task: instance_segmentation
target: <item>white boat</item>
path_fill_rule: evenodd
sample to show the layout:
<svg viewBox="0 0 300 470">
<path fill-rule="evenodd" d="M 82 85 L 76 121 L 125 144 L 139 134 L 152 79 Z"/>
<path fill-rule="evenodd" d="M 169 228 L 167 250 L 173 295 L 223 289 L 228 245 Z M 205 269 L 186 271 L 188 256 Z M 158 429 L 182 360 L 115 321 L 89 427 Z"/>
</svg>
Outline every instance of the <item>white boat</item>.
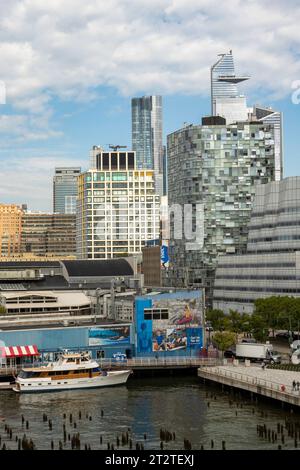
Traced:
<svg viewBox="0 0 300 470">
<path fill-rule="evenodd" d="M 57 361 L 44 366 L 22 369 L 16 379 L 13 390 L 18 393 L 41 392 L 45 392 L 77 389 L 92 388 L 125 384 L 132 370 L 106 371 L 101 370 L 98 363 L 92 359 L 88 353 L 77 353 L 63 352 Z"/>
</svg>

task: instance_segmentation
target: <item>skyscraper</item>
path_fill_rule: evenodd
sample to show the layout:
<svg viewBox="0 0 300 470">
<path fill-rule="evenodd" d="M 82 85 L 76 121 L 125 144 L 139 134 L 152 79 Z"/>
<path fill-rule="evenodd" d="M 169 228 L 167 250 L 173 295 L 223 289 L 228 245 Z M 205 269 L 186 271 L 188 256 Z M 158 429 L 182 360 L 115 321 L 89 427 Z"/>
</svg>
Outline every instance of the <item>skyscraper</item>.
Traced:
<svg viewBox="0 0 300 470">
<path fill-rule="evenodd" d="M 253 186 L 257 183 L 267 183 L 274 180 L 275 174 L 274 145 L 274 127 L 260 122 L 243 122 L 227 125 L 224 118 L 218 117 L 203 118 L 202 125 L 190 125 L 173 133 L 168 136 L 168 194 L 169 206 L 181 207 L 182 215 L 171 216 L 169 252 L 170 264 L 167 283 L 172 286 L 192 286 L 196 284 L 206 288 L 207 305 L 211 305 L 215 270 L 219 255 L 229 253 L 241 253 L 246 249 L 247 239 L 247 226 L 249 221 L 255 191 Z M 181 218 L 184 227 L 189 226 L 194 232 L 198 230 L 199 239 L 192 241 L 186 237 L 186 233 L 176 234 L 176 223 Z M 192 206 L 192 214 L 186 216 L 185 211 L 186 205 Z M 199 219 L 197 213 L 199 207 Z"/>
<path fill-rule="evenodd" d="M 222 103 L 228 103 L 228 99 L 236 99 L 241 98 L 238 93 L 237 84 L 250 78 L 247 76 L 238 76 L 235 74 L 235 70 L 232 51 L 228 53 L 219 55 L 220 59 L 211 67 L 211 105 L 212 115 L 218 115 L 216 108 L 219 100 L 219 105 Z M 235 102 L 231 102 L 230 105 L 236 106 Z M 243 105 L 243 101 L 240 101 L 240 106 Z"/>
<path fill-rule="evenodd" d="M 162 96 L 154 95 L 156 96 L 147 96 L 132 99 L 132 148 L 136 155 L 136 159 L 137 169 L 145 169 L 154 170 L 155 184 L 155 189 L 158 194 L 163 195 L 163 157 L 162 126 Z"/>
<path fill-rule="evenodd" d="M 70 214 L 76 214 L 76 202 L 78 190 L 78 177 L 81 172 L 81 167 L 59 167 L 55 169 L 55 174 L 53 178 L 53 213 Z"/>
<path fill-rule="evenodd" d="M 77 221 L 77 257 L 81 259 L 95 259 L 100 258 L 105 259 L 124 256 L 141 252 L 147 240 L 159 239 L 160 221 L 160 197 L 154 193 L 154 171 L 147 169 L 137 169 L 135 161 L 135 153 L 130 151 L 106 152 L 100 147 L 93 147 L 93 157 L 94 167 L 88 171 L 83 173 L 79 177 L 79 185 Z"/>
<path fill-rule="evenodd" d="M 239 94 L 237 83 L 250 79 L 249 76 L 236 76 L 232 51 L 226 54 L 220 54 L 220 58 L 211 68 L 211 99 L 212 115 L 226 118 L 226 124 L 230 124 L 242 121 L 256 121 L 275 126 L 274 127 L 275 153 L 275 180 L 280 181 L 283 176 L 283 146 L 282 123 L 282 113 L 269 107 L 260 106 L 248 107 L 246 97 Z"/>
<path fill-rule="evenodd" d="M 275 154 L 275 181 L 280 181 L 283 176 L 283 133 L 282 112 L 276 111 L 269 107 L 268 108 L 257 105 L 253 109 L 253 114 L 257 120 L 266 124 L 270 124 L 274 126 L 274 132 Z"/>
</svg>

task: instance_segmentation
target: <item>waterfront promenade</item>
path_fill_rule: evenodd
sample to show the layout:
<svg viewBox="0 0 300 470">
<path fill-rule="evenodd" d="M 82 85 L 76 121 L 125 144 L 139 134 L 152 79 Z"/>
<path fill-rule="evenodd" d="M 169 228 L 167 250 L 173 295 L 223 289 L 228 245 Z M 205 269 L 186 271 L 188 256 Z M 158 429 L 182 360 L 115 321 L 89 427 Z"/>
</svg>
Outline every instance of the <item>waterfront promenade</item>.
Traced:
<svg viewBox="0 0 300 470">
<path fill-rule="evenodd" d="M 300 372 L 296 372 L 272 369 L 262 369 L 261 366 L 255 365 L 245 366 L 247 365 L 239 365 L 229 364 L 231 365 L 213 366 L 209 367 L 203 366 L 198 369 L 198 377 L 235 388 L 243 390 L 277 400 L 283 403 L 287 403 L 291 405 L 300 406 L 300 391 L 293 390 L 292 381 L 300 382 Z"/>
</svg>

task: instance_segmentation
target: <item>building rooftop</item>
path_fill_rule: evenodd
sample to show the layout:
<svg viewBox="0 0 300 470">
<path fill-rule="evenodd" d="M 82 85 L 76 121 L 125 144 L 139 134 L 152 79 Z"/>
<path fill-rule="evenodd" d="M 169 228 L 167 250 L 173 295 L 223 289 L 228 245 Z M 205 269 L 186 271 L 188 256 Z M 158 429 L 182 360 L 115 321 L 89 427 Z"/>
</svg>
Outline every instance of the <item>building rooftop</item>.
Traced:
<svg viewBox="0 0 300 470">
<path fill-rule="evenodd" d="M 74 260 L 62 261 L 68 273 L 69 277 L 94 277 L 117 276 L 132 276 L 134 273 L 132 267 L 126 259 L 120 258 L 121 259 L 101 260 Z"/>
<path fill-rule="evenodd" d="M 22 268 L 47 267 L 60 267 L 60 265 L 59 261 L 25 261 L 19 260 L 21 261 L 8 261 L 0 262 L 0 270 L 4 270 L 13 268 L 17 268 L 22 269 Z"/>
</svg>

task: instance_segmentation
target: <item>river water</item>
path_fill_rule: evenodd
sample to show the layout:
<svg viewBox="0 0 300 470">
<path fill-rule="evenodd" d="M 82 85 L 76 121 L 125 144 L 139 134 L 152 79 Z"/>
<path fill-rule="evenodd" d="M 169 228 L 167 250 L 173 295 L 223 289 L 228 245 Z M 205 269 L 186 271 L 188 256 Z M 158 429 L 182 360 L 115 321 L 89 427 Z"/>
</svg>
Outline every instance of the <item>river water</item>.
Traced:
<svg viewBox="0 0 300 470">
<path fill-rule="evenodd" d="M 286 428 L 284 432 L 284 444 L 278 436 L 278 441 L 273 443 L 257 435 L 257 425 L 266 425 L 268 429 L 276 431 L 278 423 L 284 426 L 287 419 L 300 424 L 300 414 L 286 410 L 273 403 L 265 401 L 251 401 L 250 397 L 234 395 L 224 392 L 219 388 L 202 384 L 196 377 L 174 377 L 170 378 L 130 379 L 125 386 L 99 389 L 37 394 L 17 394 L 12 391 L 0 391 L 0 422 L 1 448 L 5 442 L 6 448 L 14 449 L 18 447 L 15 437 L 22 438 L 25 432 L 28 439 L 32 439 L 37 449 L 50 449 L 52 439 L 56 450 L 61 440 L 64 449 L 71 449 L 71 440 L 63 441 L 63 424 L 65 423 L 67 435 L 80 434 L 81 449 L 89 445 L 92 450 L 107 449 L 108 443 L 113 444 L 116 450 L 116 439 L 129 430 L 134 450 L 137 442 L 142 442 L 145 449 L 160 450 L 160 429 L 163 428 L 175 434 L 175 439 L 164 444 L 164 449 L 183 449 L 183 440 L 188 439 L 192 445 L 192 449 L 211 449 L 213 439 L 213 448 L 219 450 L 224 440 L 226 449 L 277 449 L 279 444 L 285 449 L 295 449 L 294 438 L 288 437 Z M 52 429 L 49 429 L 49 423 L 43 421 L 43 412 L 52 422 Z M 5 431 L 5 424 L 12 429 L 12 440 Z M 22 425 L 22 414 L 25 420 Z M 82 416 L 79 420 L 79 410 Z M 73 419 L 70 423 L 70 413 Z M 26 430 L 26 420 L 29 426 Z"/>
</svg>

